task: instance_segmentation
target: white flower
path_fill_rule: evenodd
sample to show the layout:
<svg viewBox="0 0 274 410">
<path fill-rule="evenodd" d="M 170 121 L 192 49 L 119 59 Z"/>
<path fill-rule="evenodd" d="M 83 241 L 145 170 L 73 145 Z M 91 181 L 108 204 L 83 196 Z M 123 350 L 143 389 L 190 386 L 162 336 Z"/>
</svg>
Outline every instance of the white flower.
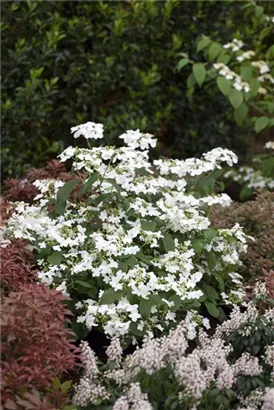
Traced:
<svg viewBox="0 0 274 410">
<path fill-rule="evenodd" d="M 103 137 L 103 124 L 90 122 L 87 122 L 87 123 L 76 126 L 71 128 L 71 133 L 74 134 L 74 138 L 78 138 L 82 135 L 83 136 L 87 139 L 102 139 Z"/>
</svg>

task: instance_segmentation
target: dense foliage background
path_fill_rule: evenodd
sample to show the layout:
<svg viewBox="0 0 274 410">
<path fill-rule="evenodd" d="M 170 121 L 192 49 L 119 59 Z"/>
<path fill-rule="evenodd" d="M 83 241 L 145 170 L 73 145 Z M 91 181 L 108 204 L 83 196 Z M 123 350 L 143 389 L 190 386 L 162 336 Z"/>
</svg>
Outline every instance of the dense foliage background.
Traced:
<svg viewBox="0 0 274 410">
<path fill-rule="evenodd" d="M 233 148 L 239 155 L 247 149 L 244 140 L 247 130 L 235 124 L 229 102 L 209 82 L 191 96 L 186 83 L 192 67 L 188 67 L 179 72 L 176 68 L 180 54 L 186 52 L 198 61 L 202 57 L 196 53 L 196 39 L 202 35 L 207 35 L 216 40 L 229 41 L 242 19 L 242 7 L 244 2 L 223 1 L 219 2 L 139 1 L 91 2 L 62 2 L 10 1 L 2 3 L 2 107 L 3 177 L 10 175 L 20 176 L 27 167 L 41 165 L 45 160 L 56 155 L 63 147 L 73 143 L 69 136 L 69 127 L 82 122 L 91 121 L 104 123 L 110 142 L 125 129 L 138 128 L 151 132 L 161 140 L 158 149 L 161 154 L 183 158 L 201 153 L 216 146 Z M 273 8 L 270 2 L 259 2 L 269 9 Z"/>
</svg>

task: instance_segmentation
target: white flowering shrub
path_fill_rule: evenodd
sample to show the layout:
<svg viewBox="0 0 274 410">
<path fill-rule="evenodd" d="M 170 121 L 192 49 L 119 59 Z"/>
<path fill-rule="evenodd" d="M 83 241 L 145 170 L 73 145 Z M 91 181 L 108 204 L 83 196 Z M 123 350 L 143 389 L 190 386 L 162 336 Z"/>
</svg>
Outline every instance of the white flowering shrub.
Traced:
<svg viewBox="0 0 274 410">
<path fill-rule="evenodd" d="M 240 276 L 237 272 L 240 254 L 246 251 L 246 238 L 238 223 L 231 229 L 214 229 L 207 215 L 212 205 L 217 203 L 226 206 L 231 202 L 227 195 L 213 193 L 217 177 L 222 173 L 221 162 L 233 166 L 237 161 L 236 155 L 227 149 L 217 148 L 203 155 L 201 159 L 174 160 L 168 159 L 150 160 L 149 149 L 157 144 L 151 134 L 143 134 L 138 130 L 125 132 L 120 138 L 125 144 L 121 147 L 105 146 L 86 148 L 69 147 L 59 156 L 62 162 L 73 159 L 72 171 L 84 175 L 82 184 L 72 181 L 36 180 L 35 185 L 41 190 L 33 204 L 18 203 L 5 229 L 4 237 L 25 238 L 31 245 L 37 256 L 39 269 L 38 276 L 40 281 L 63 292 L 72 298 L 78 324 L 84 324 L 88 330 L 97 327 L 109 337 L 124 336 L 132 339 L 167 329 L 188 311 L 189 335 L 194 338 L 196 323 L 208 326 L 208 321 L 203 319 L 199 314 L 202 303 L 211 316 L 218 317 L 222 314 L 221 305 L 238 302 L 243 294 Z M 75 137 L 82 135 L 87 139 L 102 139 L 104 127 L 100 124 L 88 123 L 71 128 Z"/>
<path fill-rule="evenodd" d="M 186 53 L 182 53 L 183 58 L 178 62 L 177 68 L 180 70 L 188 64 L 192 64 L 192 71 L 188 78 L 187 82 L 189 97 L 193 94 L 196 84 L 200 87 L 207 81 L 210 87 L 215 83 L 220 92 L 228 99 L 234 109 L 234 118 L 239 125 L 251 123 L 257 133 L 265 129 L 274 127 L 274 100 L 273 96 L 274 82 L 274 46 L 272 42 L 274 17 L 267 15 L 261 2 L 250 1 L 241 6 L 245 24 L 239 25 L 235 24 L 235 38 L 228 42 L 223 43 L 216 41 L 207 36 L 203 36 L 197 39 L 197 53 L 203 53 L 206 63 L 197 57 L 193 58 Z"/>
<path fill-rule="evenodd" d="M 248 304 L 244 312 L 235 307 L 230 318 L 217 328 L 213 335 L 209 336 L 202 331 L 199 336 L 198 347 L 189 351 L 185 323 L 181 323 L 166 336 L 159 338 L 147 338 L 141 348 L 137 348 L 131 355 L 123 356 L 119 339 L 114 338 L 106 351 L 108 359 L 106 364 L 100 366 L 95 355 L 86 342 L 81 343 L 84 363 L 84 371 L 79 382 L 75 387 L 74 403 L 82 409 L 145 410 L 159 409 L 190 410 L 245 410 L 274 410 L 274 310 L 270 309 L 262 313 L 252 304 Z"/>
<path fill-rule="evenodd" d="M 241 200 L 245 200 L 253 194 L 255 190 L 261 190 L 274 191 L 274 142 L 270 141 L 265 144 L 266 152 L 262 154 L 253 156 L 252 163 L 250 166 L 243 166 L 238 169 L 230 170 L 224 174 L 224 178 L 231 179 L 238 183 L 242 186 L 240 197 Z"/>
</svg>

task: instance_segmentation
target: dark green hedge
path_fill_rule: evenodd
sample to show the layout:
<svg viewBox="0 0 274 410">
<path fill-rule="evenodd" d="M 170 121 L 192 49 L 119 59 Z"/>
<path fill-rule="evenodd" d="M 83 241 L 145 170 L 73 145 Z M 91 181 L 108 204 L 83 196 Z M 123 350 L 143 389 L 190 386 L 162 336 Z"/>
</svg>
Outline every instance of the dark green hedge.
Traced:
<svg viewBox="0 0 274 410">
<path fill-rule="evenodd" d="M 139 128 L 157 135 L 161 142 L 158 149 L 160 154 L 176 157 L 195 155 L 218 145 L 229 147 L 239 151 L 239 140 L 243 134 L 236 126 L 230 116 L 230 109 L 225 99 L 208 87 L 196 93 L 191 103 L 187 95 L 186 79 L 191 69 L 178 73 L 175 68 L 181 52 L 195 53 L 195 41 L 199 35 L 206 34 L 216 38 L 230 38 L 230 28 L 227 20 L 231 13 L 240 16 L 239 8 L 242 2 L 224 1 L 90 1 L 10 1 L 1 3 L 2 15 L 2 156 L 3 176 L 21 174 L 28 166 L 38 166 L 65 146 L 73 143 L 70 133 L 71 126 L 88 121 L 103 122 L 109 141 L 115 141 L 116 137 L 127 129 Z"/>
</svg>

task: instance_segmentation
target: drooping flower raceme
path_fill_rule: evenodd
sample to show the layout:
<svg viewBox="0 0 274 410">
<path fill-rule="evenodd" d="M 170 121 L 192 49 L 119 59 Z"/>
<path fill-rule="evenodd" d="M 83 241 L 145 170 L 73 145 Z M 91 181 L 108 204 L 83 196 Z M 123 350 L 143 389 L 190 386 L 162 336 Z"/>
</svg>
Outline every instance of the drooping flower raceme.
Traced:
<svg viewBox="0 0 274 410">
<path fill-rule="evenodd" d="M 149 148 L 156 146 L 156 141 L 151 134 L 143 134 L 139 130 L 125 132 L 121 137 L 125 144 L 120 148 L 109 146 L 94 147 L 90 149 L 68 147 L 60 156 L 62 162 L 72 158 L 74 172 L 86 176 L 81 186 L 75 181 L 40 180 L 34 183 L 40 192 L 33 204 L 17 203 L 16 208 L 5 229 L 4 236 L 28 239 L 38 256 L 39 278 L 42 282 L 67 294 L 74 300 L 78 315 L 77 320 L 89 329 L 97 325 L 110 337 L 129 335 L 136 337 L 169 327 L 176 319 L 176 312 L 198 309 L 203 301 L 208 300 L 207 306 L 212 313 L 212 306 L 222 299 L 220 293 L 212 292 L 212 288 L 220 288 L 225 295 L 225 303 L 241 299 L 241 282 L 236 273 L 240 253 L 246 250 L 246 240 L 239 224 L 230 230 L 215 230 L 205 213 L 213 204 L 218 203 L 226 207 L 230 202 L 230 198 L 224 194 L 215 195 L 206 187 L 207 175 L 212 179 L 216 169 L 220 169 L 222 161 L 231 166 L 237 162 L 237 156 L 227 149 L 217 148 L 203 155 L 202 159 L 194 158 L 179 160 L 160 159 L 150 162 Z M 75 138 L 82 134 L 86 139 L 102 137 L 102 125 L 88 123 L 72 128 Z M 194 310 L 189 325 L 189 337 L 195 337 L 195 322 L 204 323 Z M 201 177 L 205 178 L 205 187 L 199 183 Z M 74 188 L 77 193 L 69 196 Z"/>
</svg>

